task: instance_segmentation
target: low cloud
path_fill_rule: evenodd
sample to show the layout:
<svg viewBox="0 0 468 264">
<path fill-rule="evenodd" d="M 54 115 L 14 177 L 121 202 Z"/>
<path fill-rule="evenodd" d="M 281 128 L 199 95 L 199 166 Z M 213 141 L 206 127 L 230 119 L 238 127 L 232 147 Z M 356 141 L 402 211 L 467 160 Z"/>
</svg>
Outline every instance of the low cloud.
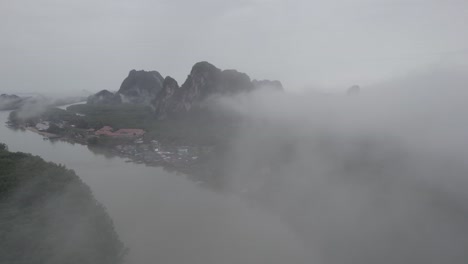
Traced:
<svg viewBox="0 0 468 264">
<path fill-rule="evenodd" d="M 364 90 L 360 96 L 293 95 L 259 92 L 251 96 L 243 95 L 233 98 L 224 98 L 219 104 L 245 118 L 239 134 L 232 144 L 227 159 L 225 186 L 259 208 L 264 208 L 284 221 L 314 254 L 310 263 L 464 263 L 468 257 L 468 211 L 467 202 L 468 174 L 466 142 L 468 142 L 468 126 L 464 121 L 468 108 L 466 104 L 468 80 L 465 76 L 454 71 L 437 70 L 429 73 L 416 75 Z"/>
</svg>

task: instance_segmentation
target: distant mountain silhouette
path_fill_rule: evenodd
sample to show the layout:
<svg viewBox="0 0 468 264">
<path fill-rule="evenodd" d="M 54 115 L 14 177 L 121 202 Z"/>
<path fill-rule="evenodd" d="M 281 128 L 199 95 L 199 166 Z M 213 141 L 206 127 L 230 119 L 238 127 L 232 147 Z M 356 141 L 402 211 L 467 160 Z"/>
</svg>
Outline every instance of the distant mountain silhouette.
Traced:
<svg viewBox="0 0 468 264">
<path fill-rule="evenodd" d="M 195 64 L 184 83 L 180 86 L 172 77 L 168 76 L 164 79 L 158 71 L 140 71 L 132 70 L 122 84 L 118 92 L 114 94 L 106 90 L 101 91 L 89 97 L 88 104 L 119 104 L 124 103 L 149 105 L 153 110 L 158 119 L 164 119 L 170 116 L 183 114 L 189 112 L 195 106 L 199 106 L 207 98 L 213 95 L 231 95 L 243 92 L 250 92 L 257 89 L 269 89 L 281 91 L 284 89 L 280 81 L 263 80 L 259 81 L 255 80 L 252 81 L 248 75 L 234 70 L 221 70 L 208 62 L 204 61 Z"/>
</svg>

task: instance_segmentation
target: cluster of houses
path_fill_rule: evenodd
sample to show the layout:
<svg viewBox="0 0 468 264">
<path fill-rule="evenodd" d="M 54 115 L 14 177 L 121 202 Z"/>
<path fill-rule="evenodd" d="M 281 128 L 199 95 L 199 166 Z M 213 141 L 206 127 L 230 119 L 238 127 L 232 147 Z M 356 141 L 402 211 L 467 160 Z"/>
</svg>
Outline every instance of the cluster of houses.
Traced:
<svg viewBox="0 0 468 264">
<path fill-rule="evenodd" d="M 198 156 L 200 152 L 197 147 L 179 146 L 162 146 L 157 140 L 153 140 L 149 143 L 145 143 L 140 139 L 138 139 L 133 142 L 134 144 L 117 145 L 114 150 L 116 152 L 120 155 L 125 156 L 138 163 L 144 163 L 156 165 L 160 165 L 169 164 L 176 167 L 186 166 L 192 164 L 198 160 Z"/>
<path fill-rule="evenodd" d="M 43 132 L 47 131 L 50 127 L 51 125 L 55 125 L 60 128 L 64 128 L 65 127 L 65 123 L 63 122 L 55 122 L 43 121 L 39 121 L 35 126 L 35 127 L 38 131 Z"/>
<path fill-rule="evenodd" d="M 205 155 L 211 152 L 213 148 L 207 147 L 179 146 L 175 145 L 169 146 L 164 146 L 156 140 L 146 141 L 143 140 L 143 136 L 146 132 L 142 129 L 131 129 L 127 128 L 114 130 L 111 126 L 105 126 L 97 130 L 91 129 L 87 129 L 83 135 L 78 133 L 72 137 L 75 141 L 83 137 L 84 140 L 90 136 L 94 137 L 105 136 L 116 138 L 122 138 L 131 139 L 131 141 L 122 141 L 122 143 L 113 147 L 113 152 L 121 156 L 128 157 L 132 161 L 139 163 L 143 163 L 157 165 L 170 165 L 176 167 L 183 167 L 194 163 L 198 161 L 200 155 Z M 48 121 L 42 121 L 36 124 L 36 129 L 40 131 L 47 131 L 52 123 Z M 62 127 L 64 126 L 61 122 L 58 126 Z"/>
<path fill-rule="evenodd" d="M 159 165 L 164 164 L 169 164 L 175 166 L 185 166 L 193 163 L 198 160 L 198 155 L 205 151 L 200 151 L 198 147 L 178 146 L 162 146 L 157 140 L 153 140 L 146 142 L 141 138 L 145 133 L 145 131 L 141 129 L 119 129 L 115 131 L 111 126 L 105 126 L 100 129 L 93 132 L 95 136 L 106 136 L 118 138 L 132 138 L 133 140 L 131 144 L 122 144 L 114 147 L 115 152 L 120 155 L 125 156 L 138 163 L 143 163 Z"/>
<path fill-rule="evenodd" d="M 103 135 L 113 137 L 140 137 L 144 135 L 145 131 L 141 129 L 119 129 L 115 131 L 114 132 L 112 127 L 108 126 L 104 126 L 104 127 L 96 131 L 95 130 L 95 135 L 98 136 Z"/>
</svg>

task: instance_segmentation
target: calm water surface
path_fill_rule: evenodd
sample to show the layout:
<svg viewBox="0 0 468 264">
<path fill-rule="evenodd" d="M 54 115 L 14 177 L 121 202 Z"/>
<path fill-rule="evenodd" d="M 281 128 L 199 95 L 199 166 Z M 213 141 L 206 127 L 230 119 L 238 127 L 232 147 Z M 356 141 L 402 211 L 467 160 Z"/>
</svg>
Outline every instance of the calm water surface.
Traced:
<svg viewBox="0 0 468 264">
<path fill-rule="evenodd" d="M 115 157 L 110 158 L 91 152 L 86 146 L 59 141 L 54 142 L 43 140 L 42 136 L 29 131 L 13 130 L 5 126 L 9 112 L 0 110 L 0 142 L 6 143 L 11 151 L 21 151 L 41 156 L 45 160 L 63 164 L 77 173 L 91 188 L 96 198 L 105 205 L 115 224 L 117 231 L 126 245 L 130 248 L 128 263 L 295 263 L 299 263 L 305 253 L 301 244 L 282 223 L 269 215 L 250 208 L 239 200 L 212 192 L 201 188 L 184 176 L 166 172 L 162 168 L 148 167 L 143 164 L 126 163 L 123 158 Z"/>
</svg>

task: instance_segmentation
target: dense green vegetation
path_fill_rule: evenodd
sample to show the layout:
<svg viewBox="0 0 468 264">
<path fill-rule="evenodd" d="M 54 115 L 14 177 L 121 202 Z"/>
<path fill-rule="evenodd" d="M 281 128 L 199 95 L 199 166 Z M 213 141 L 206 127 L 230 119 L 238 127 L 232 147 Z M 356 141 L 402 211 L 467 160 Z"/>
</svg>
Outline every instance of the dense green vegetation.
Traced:
<svg viewBox="0 0 468 264">
<path fill-rule="evenodd" d="M 151 108 L 139 105 L 124 104 L 114 105 L 95 105 L 84 104 L 80 105 L 74 105 L 67 108 L 69 112 L 84 114 L 83 119 L 89 127 L 98 129 L 106 125 L 110 126 L 116 129 L 123 128 L 140 128 L 146 131 L 145 138 L 150 139 L 156 139 L 167 143 L 176 142 L 181 144 L 196 145 L 213 145 L 225 140 L 232 131 L 232 123 L 228 120 L 217 119 L 216 123 L 208 111 L 194 111 L 189 115 L 182 117 L 163 120 L 157 120 Z"/>
<path fill-rule="evenodd" d="M 46 162 L 39 157 L 19 152 L 14 153 L 8 151 L 6 145 L 0 143 L 0 263 L 24 263 L 33 264 L 37 263 L 60 264 L 66 263 L 73 264 L 115 264 L 122 263 L 124 248 L 115 231 L 112 221 L 106 212 L 104 207 L 95 200 L 89 187 L 83 183 L 75 173 L 61 165 Z"/>
<path fill-rule="evenodd" d="M 214 145 L 222 143 L 227 140 L 235 129 L 237 122 L 233 121 L 225 116 L 223 118 L 213 117 L 213 111 L 203 110 L 193 111 L 181 117 L 162 120 L 158 120 L 151 108 L 146 106 L 130 104 L 106 105 L 97 105 L 83 104 L 70 106 L 65 110 L 51 107 L 40 113 L 26 117 L 16 110 L 10 113 L 10 121 L 14 124 L 21 124 L 33 126 L 42 120 L 51 121 L 57 123 L 66 123 L 65 129 L 61 129 L 52 124 L 48 132 L 65 136 L 69 135 L 86 134 L 84 130 L 90 128 L 99 129 L 107 125 L 115 129 L 126 128 L 140 128 L 146 130 L 145 139 L 155 139 L 162 142 L 170 144 L 174 143 L 190 145 Z M 112 139 L 91 139 L 91 143 L 95 145 L 112 145 Z M 72 124 L 73 128 L 69 128 Z"/>
<path fill-rule="evenodd" d="M 82 104 L 80 105 L 73 105 L 68 107 L 67 109 L 69 113 L 78 113 L 86 115 L 80 118 L 87 122 L 88 127 L 97 129 L 107 125 L 117 129 L 122 128 L 146 128 L 146 125 L 154 121 L 154 117 L 150 108 L 145 106 L 125 104 L 113 105 L 96 105 Z"/>
</svg>

